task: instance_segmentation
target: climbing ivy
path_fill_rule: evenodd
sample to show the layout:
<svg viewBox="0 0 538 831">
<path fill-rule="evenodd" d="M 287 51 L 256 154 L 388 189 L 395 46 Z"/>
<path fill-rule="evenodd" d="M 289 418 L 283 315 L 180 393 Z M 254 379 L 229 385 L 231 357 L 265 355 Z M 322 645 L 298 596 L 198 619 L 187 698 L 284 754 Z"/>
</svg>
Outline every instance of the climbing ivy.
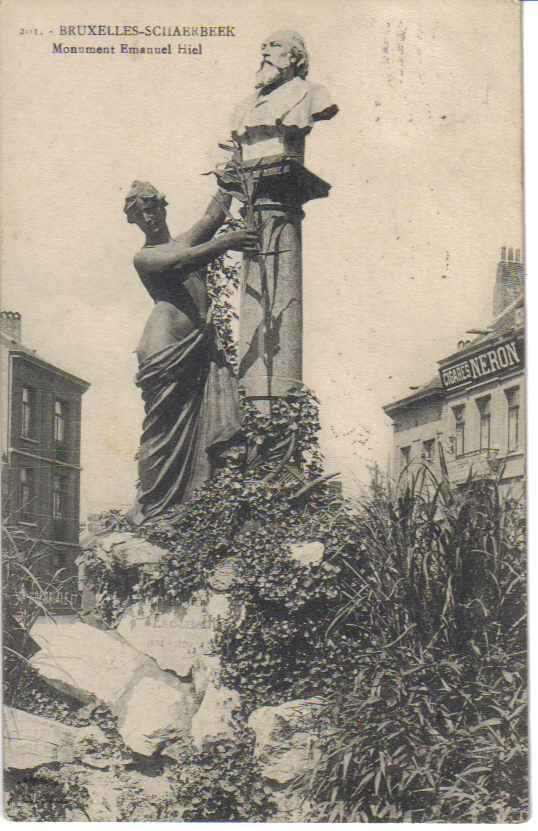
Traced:
<svg viewBox="0 0 538 831">
<path fill-rule="evenodd" d="M 246 729 L 239 729 L 233 738 L 217 740 L 205 743 L 201 749 L 185 743 L 176 769 L 177 781 L 175 786 L 178 804 L 183 808 L 181 818 L 182 822 L 211 822 L 234 821 L 265 822 L 274 816 L 276 807 L 271 796 L 273 790 L 262 784 L 256 765 L 252 760 L 254 747 L 253 735 Z"/>
</svg>

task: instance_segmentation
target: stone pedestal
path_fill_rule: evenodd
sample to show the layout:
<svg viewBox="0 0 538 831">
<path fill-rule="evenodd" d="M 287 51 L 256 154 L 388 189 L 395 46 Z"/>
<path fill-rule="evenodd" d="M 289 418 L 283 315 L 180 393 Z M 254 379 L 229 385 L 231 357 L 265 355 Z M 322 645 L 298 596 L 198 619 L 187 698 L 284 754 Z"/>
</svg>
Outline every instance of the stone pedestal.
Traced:
<svg viewBox="0 0 538 831">
<path fill-rule="evenodd" d="M 302 382 L 302 246 L 301 237 L 302 205 L 309 200 L 328 196 L 330 185 L 312 173 L 296 158 L 281 153 L 273 156 L 244 160 L 240 163 L 244 179 L 252 193 L 252 204 L 243 209 L 248 223 L 260 230 L 262 255 L 253 258 L 244 254 L 240 312 L 239 357 L 239 379 L 248 397 L 254 400 L 261 411 L 269 412 L 271 400 L 287 393 L 293 386 Z M 219 182 L 225 190 L 227 183 Z"/>
</svg>

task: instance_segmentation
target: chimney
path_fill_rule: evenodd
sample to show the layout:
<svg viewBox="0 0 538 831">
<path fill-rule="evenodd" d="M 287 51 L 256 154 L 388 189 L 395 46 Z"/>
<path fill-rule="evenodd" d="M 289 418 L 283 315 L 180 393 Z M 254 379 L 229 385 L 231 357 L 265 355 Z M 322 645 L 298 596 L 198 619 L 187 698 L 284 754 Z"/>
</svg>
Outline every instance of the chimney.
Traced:
<svg viewBox="0 0 538 831">
<path fill-rule="evenodd" d="M 21 343 L 21 316 L 19 312 L 5 311 L 1 311 L 1 322 L 0 331 L 16 343 Z"/>
<path fill-rule="evenodd" d="M 521 249 L 516 249 L 514 258 L 514 248 L 509 248 L 507 257 L 507 247 L 501 248 L 501 257 L 497 267 L 496 278 L 493 296 L 493 316 L 496 317 L 518 297 L 522 294 L 524 287 L 524 265 L 520 261 L 521 253 Z"/>
</svg>

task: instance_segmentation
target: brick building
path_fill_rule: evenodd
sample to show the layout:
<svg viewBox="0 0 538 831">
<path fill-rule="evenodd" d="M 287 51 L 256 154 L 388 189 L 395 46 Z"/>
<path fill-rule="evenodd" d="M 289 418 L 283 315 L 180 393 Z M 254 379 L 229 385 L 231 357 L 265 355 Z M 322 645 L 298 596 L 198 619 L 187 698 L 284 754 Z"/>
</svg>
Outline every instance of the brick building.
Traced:
<svg viewBox="0 0 538 831">
<path fill-rule="evenodd" d="M 21 342 L 21 316 L 15 312 L 1 312 L 2 445 L 3 522 L 16 537 L 20 547 L 39 551 L 37 573 L 47 579 L 62 568 L 62 584 L 70 589 L 77 587 L 74 580 L 65 583 L 66 578 L 76 574 L 75 559 L 79 552 L 81 398 L 89 386 L 87 382 L 47 362 Z M 56 605 L 62 605 L 62 598 L 56 598 Z"/>
<path fill-rule="evenodd" d="M 493 296 L 493 320 L 486 330 L 474 330 L 475 338 L 461 340 L 455 352 L 440 359 L 438 375 L 408 396 L 386 405 L 383 409 L 393 422 L 393 445 L 391 457 L 391 476 L 396 481 L 404 469 L 411 472 L 425 462 L 435 472 L 439 473 L 439 443 L 443 450 L 450 480 L 456 486 L 465 482 L 471 468 L 476 475 L 489 476 L 501 471 L 504 490 L 521 488 L 525 474 L 525 462 L 524 277 L 524 269 L 519 250 L 502 248 L 497 270 Z"/>
</svg>

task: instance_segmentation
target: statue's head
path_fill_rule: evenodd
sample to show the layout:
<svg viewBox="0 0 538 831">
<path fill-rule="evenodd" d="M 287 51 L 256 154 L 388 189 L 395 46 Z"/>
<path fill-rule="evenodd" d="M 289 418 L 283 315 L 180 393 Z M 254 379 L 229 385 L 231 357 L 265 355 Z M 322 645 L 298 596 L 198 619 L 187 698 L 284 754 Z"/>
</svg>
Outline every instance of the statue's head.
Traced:
<svg viewBox="0 0 538 831">
<path fill-rule="evenodd" d="M 308 71 L 308 56 L 304 42 L 297 32 L 290 30 L 280 30 L 273 33 L 262 45 L 262 62 L 260 68 L 256 74 L 256 88 L 267 89 L 277 86 L 297 76 L 306 78 Z"/>
<path fill-rule="evenodd" d="M 166 210 L 167 202 L 164 195 L 148 182 L 143 182 L 135 180 L 126 196 L 124 208 L 128 222 L 136 224 L 146 232 L 154 231 L 161 227 L 166 220 Z"/>
</svg>

